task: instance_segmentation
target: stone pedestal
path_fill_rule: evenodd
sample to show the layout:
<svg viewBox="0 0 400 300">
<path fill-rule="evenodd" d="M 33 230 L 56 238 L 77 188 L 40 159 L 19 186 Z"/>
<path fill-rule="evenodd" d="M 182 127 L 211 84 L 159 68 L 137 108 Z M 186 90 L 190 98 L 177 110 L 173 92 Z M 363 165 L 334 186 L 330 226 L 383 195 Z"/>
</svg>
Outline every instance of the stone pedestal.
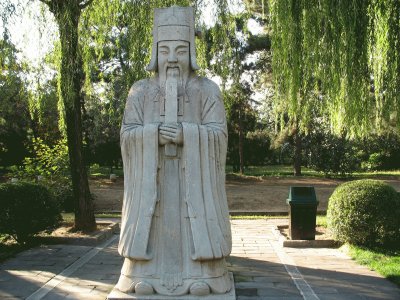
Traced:
<svg viewBox="0 0 400 300">
<path fill-rule="evenodd" d="M 156 294 L 150 295 L 141 295 L 141 296 L 133 294 L 124 293 L 115 288 L 111 292 L 108 296 L 106 300 L 166 300 L 170 299 L 170 300 L 174 299 L 179 300 L 235 300 L 236 298 L 234 282 L 233 274 L 231 272 L 229 273 L 231 280 L 231 285 L 232 285 L 231 289 L 228 293 L 224 294 L 212 294 L 205 296 L 181 295 L 183 296 L 168 296 Z"/>
</svg>

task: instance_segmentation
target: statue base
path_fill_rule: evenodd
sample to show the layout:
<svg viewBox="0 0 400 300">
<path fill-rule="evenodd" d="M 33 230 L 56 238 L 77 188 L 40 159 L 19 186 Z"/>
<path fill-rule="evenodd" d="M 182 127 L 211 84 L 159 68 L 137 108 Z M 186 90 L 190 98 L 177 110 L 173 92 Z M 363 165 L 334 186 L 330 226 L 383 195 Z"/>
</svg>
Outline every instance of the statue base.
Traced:
<svg viewBox="0 0 400 300">
<path fill-rule="evenodd" d="M 228 293 L 222 294 L 211 294 L 204 296 L 195 296 L 190 294 L 179 296 L 170 296 L 157 294 L 147 295 L 137 295 L 133 293 L 124 293 L 115 288 L 111 292 L 108 296 L 106 300 L 165 300 L 169 299 L 186 300 L 235 300 L 236 298 L 234 281 L 232 272 L 229 272 L 229 276 L 231 280 L 231 289 Z"/>
</svg>

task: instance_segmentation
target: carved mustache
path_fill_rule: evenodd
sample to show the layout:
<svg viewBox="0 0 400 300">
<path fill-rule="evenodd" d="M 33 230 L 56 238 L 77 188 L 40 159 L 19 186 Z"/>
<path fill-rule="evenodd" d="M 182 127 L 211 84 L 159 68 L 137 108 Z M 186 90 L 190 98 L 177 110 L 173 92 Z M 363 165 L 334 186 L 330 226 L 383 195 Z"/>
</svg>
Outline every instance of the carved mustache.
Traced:
<svg viewBox="0 0 400 300">
<path fill-rule="evenodd" d="M 169 63 L 165 65 L 164 68 L 163 72 L 167 75 L 168 69 L 178 69 L 178 73 L 179 75 L 177 76 L 181 76 L 182 75 L 182 71 L 180 66 L 178 64 L 174 63 Z M 182 81 L 182 78 L 181 79 Z"/>
</svg>

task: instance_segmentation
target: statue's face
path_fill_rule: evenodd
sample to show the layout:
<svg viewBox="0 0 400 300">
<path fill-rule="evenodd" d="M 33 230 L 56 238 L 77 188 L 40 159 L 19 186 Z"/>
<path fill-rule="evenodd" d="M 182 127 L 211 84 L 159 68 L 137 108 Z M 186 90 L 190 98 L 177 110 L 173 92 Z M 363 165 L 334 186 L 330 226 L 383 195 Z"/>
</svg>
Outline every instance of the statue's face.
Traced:
<svg viewBox="0 0 400 300">
<path fill-rule="evenodd" d="M 163 77 L 167 72 L 167 68 L 179 68 L 179 77 L 183 78 L 187 77 L 190 71 L 189 43 L 185 41 L 162 41 L 158 43 L 158 70 L 159 74 Z"/>
</svg>

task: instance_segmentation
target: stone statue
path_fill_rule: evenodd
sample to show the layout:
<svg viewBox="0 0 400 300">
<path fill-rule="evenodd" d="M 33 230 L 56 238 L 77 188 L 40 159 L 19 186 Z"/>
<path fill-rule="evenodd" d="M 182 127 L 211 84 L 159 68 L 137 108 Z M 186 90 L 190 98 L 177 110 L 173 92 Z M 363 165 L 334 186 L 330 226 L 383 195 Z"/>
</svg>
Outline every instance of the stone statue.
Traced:
<svg viewBox="0 0 400 300">
<path fill-rule="evenodd" d="M 218 86 L 210 80 L 196 75 L 197 66 L 195 51 L 194 15 L 192 7 L 175 7 L 155 9 L 152 56 L 148 69 L 156 72 L 154 77 L 136 82 L 130 90 L 126 105 L 121 131 L 121 146 L 124 168 L 124 193 L 120 241 L 118 251 L 125 258 L 120 277 L 116 287 L 119 291 L 136 295 L 147 295 L 154 294 L 176 296 L 188 294 L 199 296 L 228 293 L 233 284 L 226 267 L 225 257 L 231 253 L 231 233 L 225 189 L 225 163 L 227 144 L 227 132 L 224 106 Z"/>
</svg>

